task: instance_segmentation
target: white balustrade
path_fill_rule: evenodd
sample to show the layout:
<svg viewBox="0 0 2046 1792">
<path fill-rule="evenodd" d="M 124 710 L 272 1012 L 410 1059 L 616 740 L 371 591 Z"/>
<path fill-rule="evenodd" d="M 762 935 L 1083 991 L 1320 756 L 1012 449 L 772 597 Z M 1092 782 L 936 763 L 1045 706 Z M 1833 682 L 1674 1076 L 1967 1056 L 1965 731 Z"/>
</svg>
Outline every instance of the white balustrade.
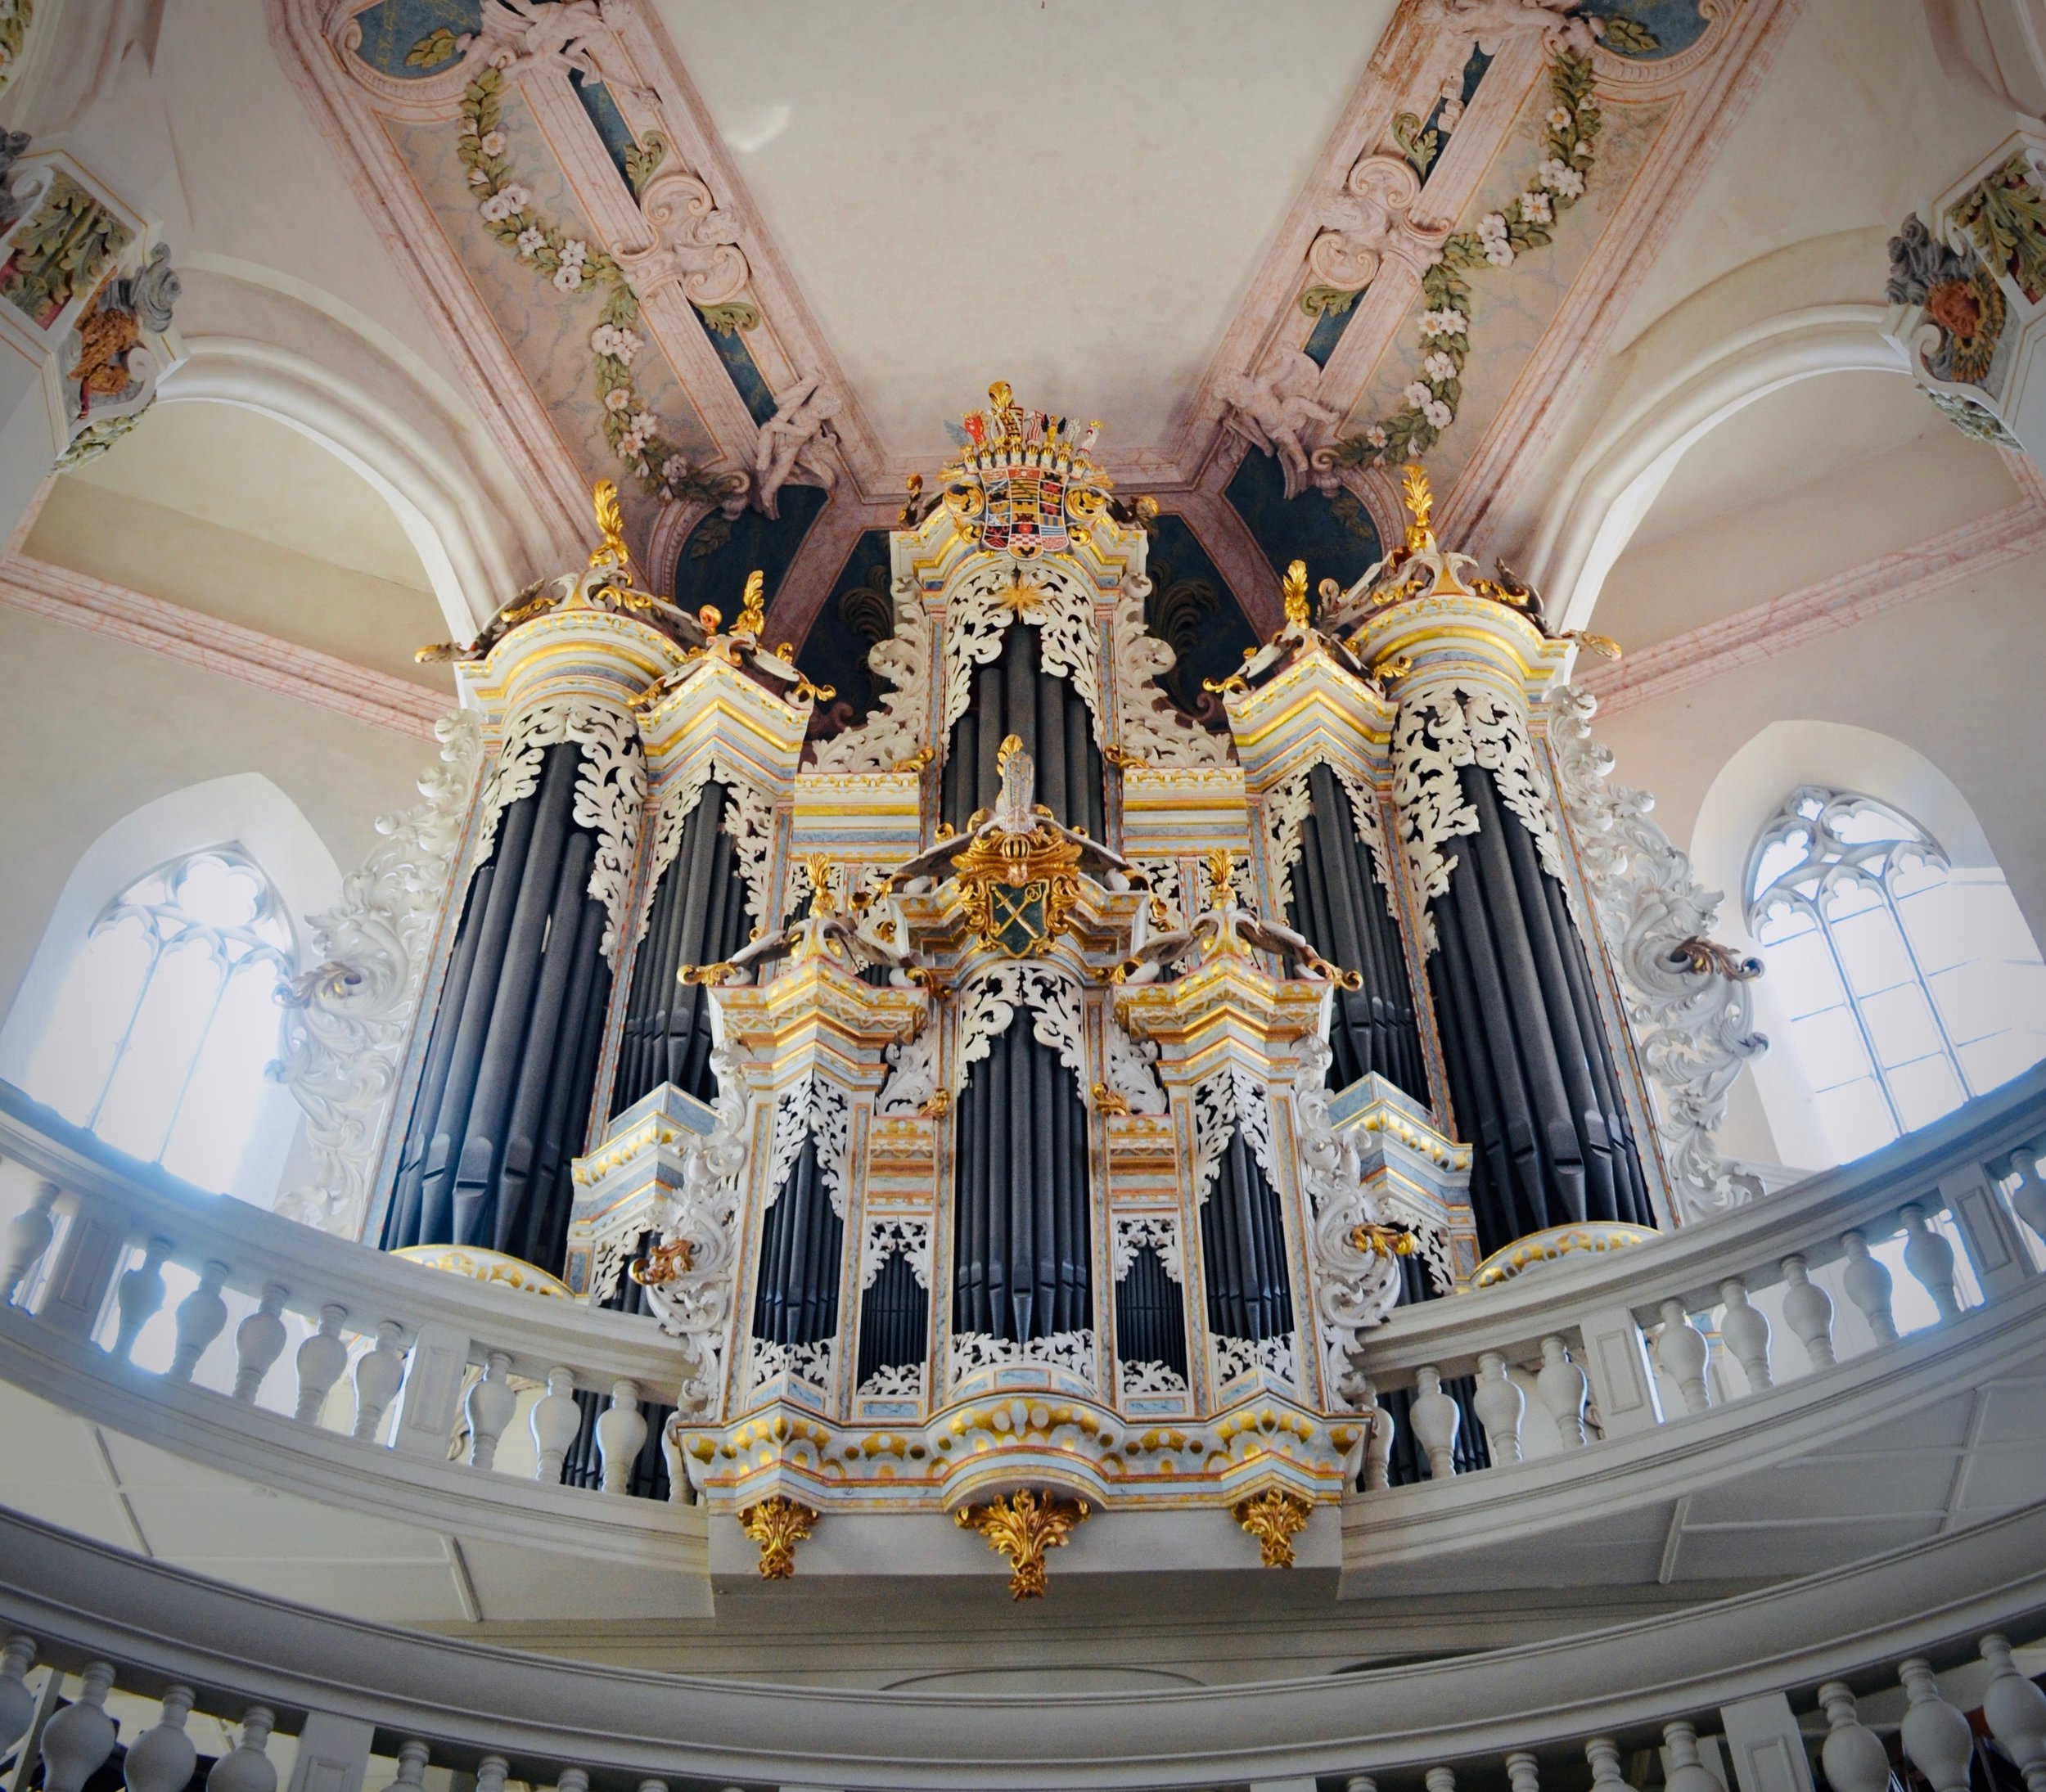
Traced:
<svg viewBox="0 0 2046 1792">
<path fill-rule="evenodd" d="M 320 1308 L 318 1329 L 302 1343 L 295 1358 L 298 1385 L 295 1417 L 302 1423 L 317 1423 L 330 1394 L 347 1367 L 349 1350 L 340 1335 L 340 1327 L 349 1316 L 346 1308 L 329 1303 Z"/>
<path fill-rule="evenodd" d="M 595 1429 L 602 1468 L 602 1490 L 608 1493 L 624 1494 L 629 1492 L 631 1476 L 649 1429 L 640 1406 L 641 1392 L 634 1382 L 622 1379 L 613 1384 L 610 1406 L 598 1419 Z"/>
<path fill-rule="evenodd" d="M 128 1749 L 124 1763 L 124 1781 L 129 1792 L 183 1792 L 195 1769 L 198 1751 L 184 1728 L 196 1696 L 191 1686 L 174 1683 L 163 1691 L 160 1722 L 141 1736 Z"/>
<path fill-rule="evenodd" d="M 7 1258 L 0 1267 L 0 1304 L 12 1304 L 30 1272 L 38 1264 L 55 1236 L 55 1223 L 51 1210 L 61 1191 L 55 1184 L 46 1180 L 37 1182 L 29 1205 L 8 1223 Z"/>
<path fill-rule="evenodd" d="M 1508 1778 L 1511 1792 L 1540 1792 L 1539 1767 L 1536 1756 L 1527 1751 L 1516 1751 L 1507 1754 L 1503 1763 Z"/>
<path fill-rule="evenodd" d="M 1822 1746 L 1821 1759 L 1826 1778 L 1833 1792 L 1888 1792 L 1891 1774 L 1888 1753 L 1881 1740 L 1859 1720 L 1857 1704 L 1850 1689 L 1843 1682 L 1830 1682 L 1818 1688 L 1818 1699 L 1830 1727 Z"/>
<path fill-rule="evenodd" d="M 1906 1757 L 1931 1785 L 1933 1792 L 1967 1792 L 1973 1749 L 1972 1732 L 1965 1716 L 1943 1697 L 1930 1662 L 1914 1657 L 1900 1664 L 1899 1673 L 1910 1700 L 1901 1725 L 1901 1738 Z"/>
<path fill-rule="evenodd" d="M 1803 1345 L 1810 1368 L 1814 1371 L 1836 1365 L 1832 1335 L 1833 1303 L 1825 1290 L 1810 1279 L 1805 1257 L 1796 1254 L 1786 1257 L 1780 1266 L 1787 1285 L 1782 1307 L 1786 1324 Z"/>
<path fill-rule="evenodd" d="M 163 1266 L 174 1248 L 170 1239 L 153 1236 L 145 1247 L 143 1261 L 124 1272 L 116 1285 L 117 1330 L 111 1353 L 119 1360 L 127 1361 L 142 1329 L 160 1308 L 166 1294 Z"/>
<path fill-rule="evenodd" d="M 1746 1282 L 1739 1276 L 1725 1278 L 1719 1286 L 1724 1308 L 1719 1327 L 1720 1335 L 1747 1377 L 1751 1392 L 1760 1392 L 1773 1385 L 1769 1356 L 1771 1329 L 1767 1317 L 1751 1303 Z"/>
<path fill-rule="evenodd" d="M 2046 1692 L 2015 1666 L 2010 1642 L 2003 1634 L 1992 1632 L 1981 1639 L 1981 1655 L 1991 1669 L 1991 1678 L 1983 1694 L 1981 1709 L 1993 1736 L 2003 1746 L 2025 1776 L 2028 1792 L 2046 1792 Z"/>
<path fill-rule="evenodd" d="M 1484 1431 L 1494 1466 L 1522 1461 L 1521 1426 L 1525 1407 L 1525 1394 L 1508 1373 L 1504 1357 L 1496 1351 L 1482 1353 L 1472 1406 Z"/>
<path fill-rule="evenodd" d="M 386 1319 L 379 1323 L 373 1348 L 357 1358 L 353 1380 L 356 1403 L 352 1435 L 358 1439 L 374 1439 L 385 1413 L 402 1385 L 404 1373 L 403 1326 L 397 1321 Z"/>
<path fill-rule="evenodd" d="M 1453 1771 L 1448 1767 L 1437 1765 L 1427 1769 L 1424 1777 L 1426 1792 L 1456 1792 L 1456 1779 Z"/>
<path fill-rule="evenodd" d="M 206 1779 L 206 1792 L 277 1792 L 278 1777 L 276 1767 L 268 1758 L 266 1746 L 275 1722 L 274 1711 L 264 1704 L 251 1704 L 244 1713 L 241 1733 L 235 1749 L 217 1760 Z"/>
<path fill-rule="evenodd" d="M 1842 1282 L 1847 1294 L 1869 1326 L 1878 1344 L 1895 1343 L 1899 1336 L 1891 1306 L 1893 1280 L 1888 1269 L 1870 1253 L 1865 1235 L 1857 1228 L 1844 1234 L 1840 1240 L 1847 1259 Z"/>
<path fill-rule="evenodd" d="M 231 1397 L 245 1404 L 253 1404 L 268 1371 L 282 1355 L 287 1339 L 286 1329 L 281 1317 L 290 1293 L 282 1284 L 273 1281 L 265 1284 L 258 1308 L 242 1320 L 236 1330 L 237 1370 Z"/>
<path fill-rule="evenodd" d="M 1455 1402 L 1442 1389 L 1440 1372 L 1434 1365 L 1423 1365 L 1417 1372 L 1417 1393 L 1409 1407 L 1409 1420 L 1416 1440 L 1422 1446 L 1432 1479 L 1446 1479 L 1455 1475 L 1454 1452 L 1462 1417 Z"/>
<path fill-rule="evenodd" d="M 1581 1447 L 1588 1442 L 1584 1419 L 1589 1386 L 1584 1371 L 1573 1358 L 1565 1339 L 1553 1334 L 1541 1340 L 1542 1367 L 1536 1377 L 1536 1391 L 1545 1411 L 1553 1418 L 1562 1443 L 1566 1448 Z"/>
<path fill-rule="evenodd" d="M 2046 1245 L 2046 1179 L 2042 1179 L 2039 1170 L 2042 1153 L 2035 1148 L 2022 1148 L 2012 1154 L 2010 1169 L 2017 1180 L 2017 1187 L 2010 1194 L 2010 1204 L 2020 1220 L 2034 1233 L 2042 1244 Z"/>
<path fill-rule="evenodd" d="M 1952 1244 L 1929 1225 L 1923 1207 L 1913 1202 L 1900 1209 L 1907 1238 L 1904 1254 L 1906 1267 L 1933 1299 L 1941 1319 L 1954 1319 L 1961 1309 L 1955 1286 L 1955 1254 Z"/>
<path fill-rule="evenodd" d="M 1377 1781 L 1372 1776 L 1363 1774 L 1349 1776 L 1345 1781 L 1345 1792 L 1379 1792 Z"/>
<path fill-rule="evenodd" d="M 504 1756 L 493 1754 L 484 1755 L 479 1762 L 475 1773 L 475 1792 L 502 1792 L 508 1773 L 509 1763 Z"/>
<path fill-rule="evenodd" d="M 35 1659 L 36 1646 L 33 1637 L 18 1632 L 9 1635 L 0 1651 L 0 1751 L 6 1751 L 26 1732 L 34 1719 L 36 1700 L 25 1684 L 25 1674 Z"/>
<path fill-rule="evenodd" d="M 1706 1376 L 1710 1353 L 1708 1339 L 1692 1325 L 1682 1302 L 1674 1298 L 1661 1302 L 1662 1329 L 1656 1346 L 1657 1362 L 1663 1373 L 1677 1386 L 1688 1412 L 1696 1414 L 1706 1411 L 1710 1402 Z"/>
<path fill-rule="evenodd" d="M 529 1423 L 539 1455 L 534 1478 L 545 1484 L 554 1484 L 561 1480 L 567 1452 L 573 1447 L 581 1426 L 581 1408 L 575 1398 L 575 1376 L 571 1369 L 557 1365 L 548 1372 L 545 1395 L 534 1405 Z"/>
<path fill-rule="evenodd" d="M 408 1740 L 400 1745 L 398 1755 L 398 1770 L 386 1792 L 396 1792 L 396 1788 L 415 1789 L 422 1787 L 425 1771 L 430 1758 L 430 1749 L 424 1741 Z"/>
<path fill-rule="evenodd" d="M 1664 1745 L 1669 1755 L 1669 1768 L 1665 1776 L 1665 1792 L 1726 1792 L 1718 1780 L 1702 1763 L 1697 1727 L 1693 1722 L 1679 1720 L 1665 1723 L 1663 1727 Z"/>
<path fill-rule="evenodd" d="M 1618 1742 L 1610 1737 L 1598 1736 L 1589 1739 L 1585 1745 L 1585 1756 L 1593 1771 L 1593 1792 L 1635 1792 L 1620 1772 Z"/>
<path fill-rule="evenodd" d="M 232 1270 L 227 1263 L 210 1258 L 205 1265 L 198 1284 L 179 1304 L 175 1315 L 176 1344 L 167 1374 L 171 1381 L 189 1382 L 206 1350 L 224 1328 L 228 1312 L 220 1291 Z"/>
<path fill-rule="evenodd" d="M 508 1385 L 511 1359 L 507 1353 L 493 1351 L 488 1358 L 483 1376 L 470 1388 L 465 1403 L 465 1414 L 470 1434 L 469 1462 L 473 1468 L 487 1470 L 493 1466 L 499 1441 L 516 1409 L 516 1396 Z"/>
<path fill-rule="evenodd" d="M 88 1779 L 102 1766 L 110 1754 L 116 1739 L 115 1725 L 103 1707 L 115 1676 L 115 1668 L 102 1659 L 88 1665 L 77 1700 L 55 1714 L 43 1727 L 41 1741 L 45 1792 L 80 1792 Z"/>
</svg>

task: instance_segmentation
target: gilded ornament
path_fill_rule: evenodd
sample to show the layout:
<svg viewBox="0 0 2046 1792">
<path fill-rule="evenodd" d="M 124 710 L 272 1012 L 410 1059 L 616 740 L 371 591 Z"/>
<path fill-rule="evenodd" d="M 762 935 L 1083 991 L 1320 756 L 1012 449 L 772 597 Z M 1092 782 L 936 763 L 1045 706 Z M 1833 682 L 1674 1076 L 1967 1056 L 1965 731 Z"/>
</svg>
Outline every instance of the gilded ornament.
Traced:
<svg viewBox="0 0 2046 1792">
<path fill-rule="evenodd" d="M 906 772 L 921 773 L 935 762 L 935 750 L 927 743 L 896 763 L 893 769 L 897 773 Z M 946 837 L 942 832 L 939 837 Z"/>
<path fill-rule="evenodd" d="M 615 481 L 606 479 L 597 481 L 593 489 L 593 508 L 601 540 L 588 556 L 588 565 L 592 569 L 609 566 L 620 570 L 629 578 L 631 571 L 630 555 L 624 537 L 622 510 Z"/>
<path fill-rule="evenodd" d="M 733 625 L 732 633 L 757 641 L 764 630 L 764 574 L 762 570 L 755 569 L 748 574 L 744 585 L 741 612 Z"/>
<path fill-rule="evenodd" d="M 1306 1525 L 1313 1511 L 1310 1503 L 1296 1493 L 1273 1488 L 1262 1493 L 1238 1502 L 1233 1509 L 1237 1523 L 1260 1543 L 1262 1564 L 1264 1567 L 1291 1569 L 1295 1565 L 1294 1538 Z"/>
<path fill-rule="evenodd" d="M 820 1515 L 815 1510 L 777 1494 L 740 1511 L 738 1519 L 745 1534 L 759 1546 L 759 1572 L 762 1578 L 779 1579 L 793 1578 L 795 1545 L 809 1537 Z"/>
<path fill-rule="evenodd" d="M 1307 591 L 1307 574 L 1305 561 L 1296 559 L 1290 563 L 1282 583 L 1285 624 L 1291 628 L 1305 628 L 1311 619 Z"/>
<path fill-rule="evenodd" d="M 919 1116 L 928 1119 L 941 1119 L 949 1112 L 953 1105 L 953 1097 L 950 1090 L 940 1087 L 915 1110 Z"/>
<path fill-rule="evenodd" d="M 1079 898 L 1079 847 L 1041 826 L 1023 834 L 989 834 L 973 840 L 953 861 L 965 898 L 968 924 L 984 946 L 998 947 L 1016 958 L 1034 956 L 1046 951 L 1063 931 Z"/>
<path fill-rule="evenodd" d="M 1350 1234 L 1350 1241 L 1356 1250 L 1384 1257 L 1402 1257 L 1413 1254 L 1418 1242 L 1411 1226 L 1365 1222 L 1354 1227 Z"/>
<path fill-rule="evenodd" d="M 676 1239 L 656 1245 L 629 1264 L 629 1275 L 637 1285 L 662 1288 L 693 1268 L 694 1249 L 687 1239 Z"/>
<path fill-rule="evenodd" d="M 1672 968 L 1681 968 L 1699 976 L 1716 974 L 1736 981 L 1750 981 L 1760 976 L 1764 967 L 1760 958 L 1737 953 L 1727 946 L 1697 935 L 1687 936 L 1671 948 L 1667 957 Z"/>
<path fill-rule="evenodd" d="M 1106 762 L 1118 770 L 1122 771 L 1147 768 L 1149 763 L 1141 754 L 1129 751 L 1118 745 L 1111 745 L 1102 749 L 1102 756 Z"/>
<path fill-rule="evenodd" d="M 1097 1110 L 1105 1115 L 1126 1116 L 1132 1111 L 1128 1100 L 1118 1092 L 1112 1089 L 1106 1082 L 1097 1081 L 1093 1084 L 1091 1093 Z"/>
<path fill-rule="evenodd" d="M 964 1506 L 955 1513 L 955 1523 L 979 1533 L 990 1547 L 1011 1564 L 1010 1590 L 1015 1601 L 1044 1596 L 1048 1583 L 1044 1553 L 1052 1547 L 1064 1547 L 1071 1531 L 1088 1517 L 1090 1510 L 1086 1500 L 1064 1498 L 1053 1493 L 1024 1488 L 985 1506 Z"/>
<path fill-rule="evenodd" d="M 1401 487 L 1403 500 L 1413 517 L 1406 529 L 1405 543 L 1409 554 L 1433 551 L 1435 543 L 1431 526 L 1434 499 L 1430 483 L 1424 468 L 1416 462 L 1408 462 L 1401 468 Z"/>
</svg>

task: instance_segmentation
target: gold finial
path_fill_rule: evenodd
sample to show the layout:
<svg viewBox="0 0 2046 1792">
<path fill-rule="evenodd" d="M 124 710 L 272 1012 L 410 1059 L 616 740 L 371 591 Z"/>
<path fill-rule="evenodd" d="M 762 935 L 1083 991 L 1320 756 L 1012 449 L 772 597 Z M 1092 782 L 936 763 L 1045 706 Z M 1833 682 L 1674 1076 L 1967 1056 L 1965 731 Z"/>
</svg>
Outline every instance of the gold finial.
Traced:
<svg viewBox="0 0 2046 1792">
<path fill-rule="evenodd" d="M 733 626 L 733 633 L 750 635 L 757 640 L 764 629 L 764 574 L 763 570 L 756 569 L 748 574 L 744 585 L 741 612 Z"/>
<path fill-rule="evenodd" d="M 989 400 L 998 409 L 1006 409 L 1012 402 L 1012 387 L 1007 380 L 996 380 L 988 389 Z"/>
<path fill-rule="evenodd" d="M 706 635 L 714 635 L 718 630 L 722 619 L 722 612 L 715 606 L 707 605 L 701 607 L 697 614 L 697 619 L 700 626 Z"/>
<path fill-rule="evenodd" d="M 1232 1511 L 1240 1526 L 1260 1542 L 1262 1565 L 1268 1568 L 1292 1568 L 1295 1565 L 1294 1537 L 1306 1526 L 1313 1510 L 1309 1502 L 1296 1493 L 1272 1488 L 1261 1494 L 1237 1502 Z"/>
<path fill-rule="evenodd" d="M 1290 563 L 1282 583 L 1285 621 L 1289 627 L 1305 628 L 1309 621 L 1309 610 L 1307 592 L 1307 576 L 1305 561 L 1296 559 Z"/>
<path fill-rule="evenodd" d="M 821 919 L 836 913 L 830 888 L 831 862 L 826 855 L 818 854 L 806 858 L 803 864 L 813 892 L 811 914 L 812 919 Z"/>
<path fill-rule="evenodd" d="M 1413 519 L 1407 529 L 1406 544 L 1410 552 L 1420 552 L 1432 547 L 1431 516 L 1434 500 L 1428 478 L 1423 467 L 1410 462 L 1402 467 L 1401 483 L 1404 500 Z"/>
<path fill-rule="evenodd" d="M 587 564 L 592 568 L 607 565 L 629 572 L 630 556 L 624 538 L 622 514 L 616 482 L 607 479 L 597 481 L 593 489 L 593 505 L 596 523 L 602 538 L 599 546 L 591 552 Z"/>
<path fill-rule="evenodd" d="M 1022 743 L 1019 736 L 1013 733 L 1005 736 L 998 748 L 997 760 L 998 773 L 1006 772 L 1009 762 L 1015 754 L 1022 750 Z"/>
<path fill-rule="evenodd" d="M 759 1571 L 763 1578 L 786 1578 L 793 1577 L 795 1550 L 798 1542 L 809 1537 L 820 1515 L 814 1510 L 778 1494 L 742 1511 L 738 1515 L 744 1533 L 760 1546 Z"/>
<path fill-rule="evenodd" d="M 1232 876 L 1234 856 L 1228 849 L 1217 849 L 1206 855 L 1206 867 L 1209 881 L 1209 897 L 1218 903 L 1229 898 L 1232 891 Z"/>
</svg>

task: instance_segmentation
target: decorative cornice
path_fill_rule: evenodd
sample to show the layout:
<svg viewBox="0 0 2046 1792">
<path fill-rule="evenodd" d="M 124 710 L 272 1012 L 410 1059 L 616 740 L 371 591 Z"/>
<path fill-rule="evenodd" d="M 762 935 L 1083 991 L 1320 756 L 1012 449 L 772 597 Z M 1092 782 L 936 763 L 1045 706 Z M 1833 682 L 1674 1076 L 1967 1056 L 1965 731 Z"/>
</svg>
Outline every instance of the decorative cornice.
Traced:
<svg viewBox="0 0 2046 1792">
<path fill-rule="evenodd" d="M 396 732 L 429 739 L 451 700 L 446 694 L 237 624 L 17 553 L 0 560 L 0 604 L 164 655 L 172 659 Z"/>
<path fill-rule="evenodd" d="M 2046 501 L 2041 501 L 2042 482 L 2035 472 L 2018 480 L 2026 494 L 2020 502 L 1774 599 L 1632 653 L 1614 665 L 1602 664 L 1580 681 L 1598 698 L 1600 714 L 1606 717 L 1773 658 L 1861 623 L 1905 608 L 1962 582 L 2046 547 Z"/>
</svg>

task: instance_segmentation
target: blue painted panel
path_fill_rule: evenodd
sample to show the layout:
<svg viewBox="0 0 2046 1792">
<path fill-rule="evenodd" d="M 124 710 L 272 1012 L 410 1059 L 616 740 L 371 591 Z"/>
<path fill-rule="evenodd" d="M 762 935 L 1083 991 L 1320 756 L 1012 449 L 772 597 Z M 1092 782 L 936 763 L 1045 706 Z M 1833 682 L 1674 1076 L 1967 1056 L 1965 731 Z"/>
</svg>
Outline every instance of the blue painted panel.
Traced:
<svg viewBox="0 0 2046 1792">
<path fill-rule="evenodd" d="M 386 76 L 400 79 L 423 78 L 443 71 L 456 59 L 452 53 L 431 67 L 408 65 L 406 59 L 422 41 L 439 29 L 457 37 L 478 31 L 480 22 L 480 0 L 381 0 L 355 18 L 363 37 L 357 53 L 363 62 Z"/>
<path fill-rule="evenodd" d="M 1325 367 L 1356 311 L 1356 299 L 1364 289 L 1361 289 L 1341 310 L 1324 310 L 1318 317 L 1303 349 L 1318 365 Z"/>
<path fill-rule="evenodd" d="M 637 141 L 604 83 L 586 81 L 579 72 L 571 71 L 571 84 L 629 191 L 632 189 L 626 160 L 628 152 L 637 147 Z"/>
<path fill-rule="evenodd" d="M 1688 48 L 1704 34 L 1708 21 L 1701 16 L 1696 0 L 1584 0 L 1583 14 L 1607 20 L 1627 20 L 1640 26 L 1656 40 L 1653 45 L 1637 49 L 1624 48 L 1607 34 L 1607 47 L 1636 60 L 1660 61 Z"/>
<path fill-rule="evenodd" d="M 764 571 L 770 646 L 780 640 L 773 628 L 773 603 L 780 585 L 800 543 L 823 508 L 828 494 L 812 485 L 785 485 L 778 495 L 779 519 L 772 520 L 750 508 L 729 520 L 715 509 L 697 524 L 678 554 L 670 586 L 675 603 L 693 613 L 705 604 L 715 606 L 728 625 L 738 614 L 746 574 L 755 568 Z"/>
<path fill-rule="evenodd" d="M 859 721 L 873 708 L 880 696 L 866 661 L 873 646 L 893 631 L 892 566 L 889 530 L 877 529 L 863 533 L 848 556 L 798 653 L 798 663 L 813 682 L 835 687 L 837 702 L 845 705 L 846 726 Z"/>
<path fill-rule="evenodd" d="M 737 328 L 714 328 L 698 312 L 698 317 L 708 338 L 755 423 L 764 425 L 774 416 L 777 408 L 773 397 L 751 355 L 742 331 Z"/>
<path fill-rule="evenodd" d="M 1382 556 L 1382 547 L 1369 514 L 1352 494 L 1341 490 L 1332 498 L 1309 487 L 1291 502 L 1284 498 L 1282 472 L 1274 458 L 1254 449 L 1247 453 L 1224 493 L 1255 538 L 1276 573 L 1282 577 L 1288 563 L 1296 557 L 1307 561 L 1311 589 L 1327 576 L 1347 587 Z"/>
<path fill-rule="evenodd" d="M 1158 516 L 1146 565 L 1153 586 L 1145 606 L 1149 628 L 1173 646 L 1178 660 L 1161 680 L 1175 704 L 1192 714 L 1220 717 L 1218 700 L 1202 690 L 1203 680 L 1222 678 L 1241 666 L 1245 649 L 1258 643 L 1240 602 L 1188 525 L 1179 516 L 1167 514 Z"/>
</svg>

